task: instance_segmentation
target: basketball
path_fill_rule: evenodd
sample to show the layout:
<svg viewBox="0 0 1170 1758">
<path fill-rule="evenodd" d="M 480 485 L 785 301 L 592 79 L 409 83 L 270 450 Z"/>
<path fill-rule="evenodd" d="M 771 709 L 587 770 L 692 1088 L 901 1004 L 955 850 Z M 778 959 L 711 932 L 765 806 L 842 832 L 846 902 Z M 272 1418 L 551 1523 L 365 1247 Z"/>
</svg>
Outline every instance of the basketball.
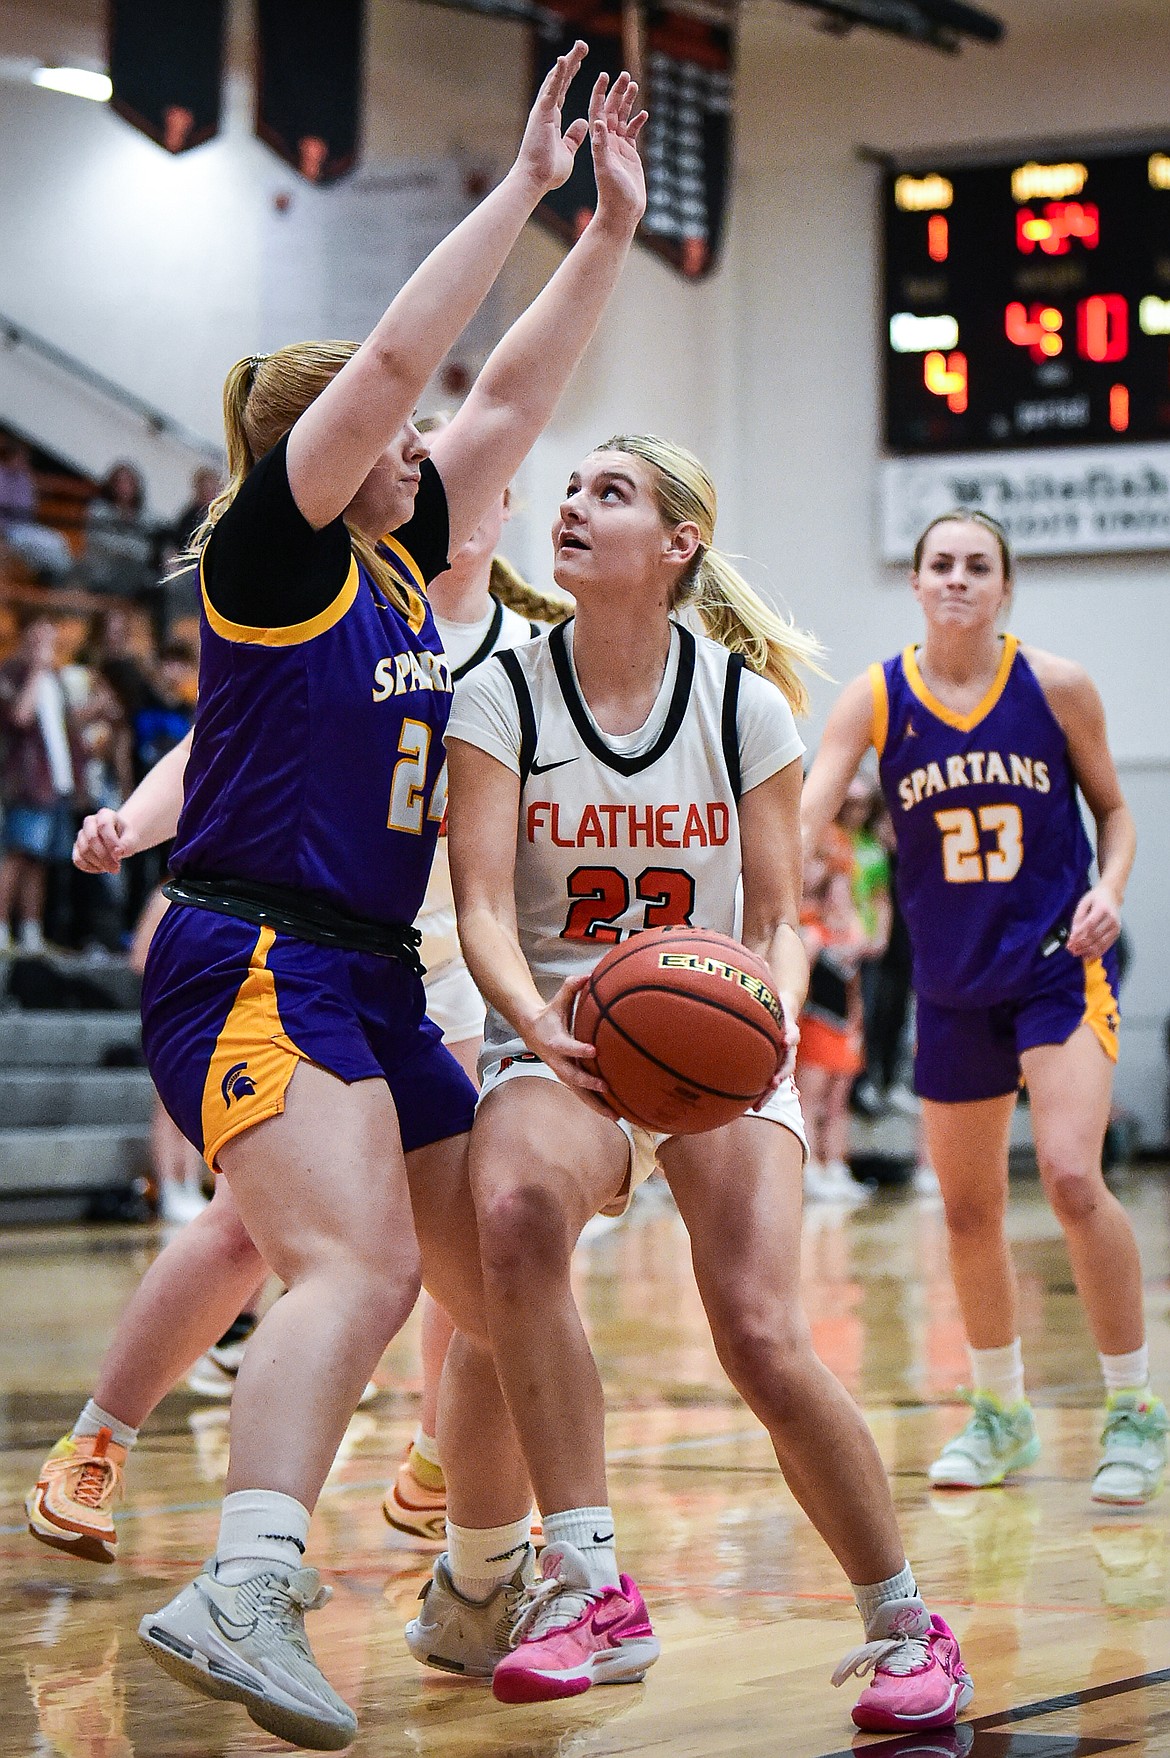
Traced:
<svg viewBox="0 0 1170 1758">
<path fill-rule="evenodd" d="M 574 1027 L 577 1037 L 595 1045 L 598 1071 L 622 1116 L 659 1133 L 690 1134 L 716 1129 L 743 1114 L 764 1093 L 787 1049 L 783 1020 L 772 977 L 764 961 L 729 936 L 697 929 L 674 928 L 641 932 L 631 942 L 615 947 L 600 960 L 577 1000 Z"/>
</svg>

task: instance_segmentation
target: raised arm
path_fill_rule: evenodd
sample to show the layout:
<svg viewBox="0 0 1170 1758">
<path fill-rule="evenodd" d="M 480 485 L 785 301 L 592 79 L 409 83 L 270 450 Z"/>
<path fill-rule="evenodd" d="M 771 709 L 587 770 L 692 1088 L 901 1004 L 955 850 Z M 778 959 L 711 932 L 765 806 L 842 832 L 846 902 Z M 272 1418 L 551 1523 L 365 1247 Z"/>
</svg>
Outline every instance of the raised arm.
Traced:
<svg viewBox="0 0 1170 1758">
<path fill-rule="evenodd" d="M 72 859 L 80 870 L 92 873 L 117 873 L 123 860 L 174 836 L 183 802 L 183 779 L 193 737 L 190 731 L 183 740 L 159 760 L 117 810 L 105 808 L 85 818 L 75 842 Z"/>
<path fill-rule="evenodd" d="M 874 695 L 869 673 L 864 673 L 847 684 L 829 716 L 813 763 L 805 781 L 800 811 L 803 841 L 806 849 L 815 849 L 841 809 L 848 789 L 867 750 L 874 742 Z"/>
<path fill-rule="evenodd" d="M 313 528 L 320 529 L 344 513 L 391 438 L 411 414 L 422 389 L 481 304 L 532 211 L 547 192 L 566 181 L 588 125 L 578 120 L 561 136 L 561 107 L 570 83 L 586 55 L 586 44 L 578 42 L 570 53 L 559 57 L 543 84 L 531 112 L 517 158 L 505 178 L 454 231 L 440 243 L 399 292 L 369 337 L 291 429 L 287 454 L 289 482 L 299 509 Z"/>
<path fill-rule="evenodd" d="M 486 509 L 504 489 L 546 425 L 615 288 L 646 202 L 645 183 L 636 143 L 647 113 L 635 110 L 637 87 L 624 72 L 607 93 L 604 74 L 597 82 L 591 99 L 589 129 L 598 194 L 597 211 L 552 278 L 491 354 L 462 408 L 432 442 L 432 454 L 447 493 L 453 548 L 471 536 Z"/>
<path fill-rule="evenodd" d="M 1103 704 L 1093 681 L 1079 664 L 1028 649 L 1025 654 L 1066 737 L 1073 773 L 1096 824 L 1098 880 L 1080 900 L 1073 915 L 1067 947 L 1075 957 L 1098 958 L 1117 940 L 1121 930 L 1121 911 L 1136 852 L 1136 831 L 1132 814 L 1125 800 L 1109 746 Z"/>
<path fill-rule="evenodd" d="M 797 1023 L 808 987 L 809 964 L 799 931 L 802 873 L 800 818 L 802 779 L 801 763 L 796 760 L 742 796 L 739 805 L 744 900 L 742 937 L 745 945 L 768 962 L 784 1009 L 788 1054 L 774 1085 L 792 1072 L 799 1033 Z"/>
<path fill-rule="evenodd" d="M 596 1055 L 592 1047 L 574 1039 L 568 1025 L 575 996 L 588 977 L 568 980 L 549 1004 L 541 998 L 519 944 L 514 893 L 516 833 L 520 793 L 519 775 L 479 748 L 452 736 L 449 740 L 448 848 L 460 939 L 467 965 L 484 999 L 504 1017 L 531 1050 L 567 1084 L 582 1092 L 605 1093 L 604 1085 L 583 1066 Z"/>
</svg>

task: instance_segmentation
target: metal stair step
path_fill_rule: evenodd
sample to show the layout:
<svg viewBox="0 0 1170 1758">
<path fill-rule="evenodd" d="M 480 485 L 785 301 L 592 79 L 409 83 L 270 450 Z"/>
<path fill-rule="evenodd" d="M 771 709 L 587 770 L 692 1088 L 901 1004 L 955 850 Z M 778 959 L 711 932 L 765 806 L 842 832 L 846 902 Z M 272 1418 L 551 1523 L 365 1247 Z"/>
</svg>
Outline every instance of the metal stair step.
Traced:
<svg viewBox="0 0 1170 1758">
<path fill-rule="evenodd" d="M 126 1187 L 149 1167 L 148 1129 L 141 1125 L 100 1125 L 80 1127 L 26 1128 L 0 1129 L 0 1198 Z"/>
<path fill-rule="evenodd" d="M 0 1066 L 99 1066 L 106 1051 L 138 1048 L 140 1044 L 140 1020 L 136 1011 L 85 1012 L 13 1010 L 0 1013 Z"/>
<path fill-rule="evenodd" d="M 0 1129 L 55 1126 L 125 1125 L 138 1127 L 149 1123 L 153 1102 L 153 1087 L 146 1069 L 0 1068 Z"/>
</svg>

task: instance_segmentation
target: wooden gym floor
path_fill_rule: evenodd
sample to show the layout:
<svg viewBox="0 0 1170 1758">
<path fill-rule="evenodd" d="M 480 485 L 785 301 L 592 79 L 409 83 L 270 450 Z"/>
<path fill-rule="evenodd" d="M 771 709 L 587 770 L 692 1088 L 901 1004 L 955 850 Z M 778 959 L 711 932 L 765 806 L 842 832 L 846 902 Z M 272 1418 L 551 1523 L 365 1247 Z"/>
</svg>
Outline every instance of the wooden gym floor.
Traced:
<svg viewBox="0 0 1170 1758">
<path fill-rule="evenodd" d="M 828 1674 L 860 1635 L 844 1582 L 783 1487 L 762 1432 L 730 1391 L 715 1361 L 692 1284 L 683 1231 L 673 1213 L 649 1209 L 579 1252 L 579 1288 L 609 1391 L 611 1482 L 623 1561 L 643 1586 L 664 1651 L 643 1687 L 597 1689 L 572 1703 L 521 1709 L 496 1705 L 487 1689 L 420 1672 L 399 1639 L 430 1563 L 396 1544 L 380 1513 L 380 1495 L 413 1423 L 418 1381 L 413 1325 L 380 1367 L 381 1397 L 356 1417 L 315 1519 L 311 1556 L 335 1584 L 333 1603 L 309 1622 L 318 1658 L 360 1715 L 360 1758 L 566 1758 L 641 1753 L 667 1758 L 815 1758 L 853 1750 L 850 1689 L 833 1691 Z M 1170 1755 L 1170 1555 L 1165 1497 L 1133 1515 L 1093 1508 L 1087 1490 L 1099 1422 L 1097 1369 L 1055 1225 L 1030 1182 L 1015 1187 L 1012 1225 L 1023 1282 L 1026 1352 L 1045 1450 L 1041 1463 L 1013 1488 L 932 1498 L 923 1473 L 937 1446 L 963 1419 L 953 1391 L 966 1374 L 937 1201 L 890 1194 L 854 1216 L 814 1208 L 806 1225 L 806 1293 L 821 1353 L 863 1403 L 891 1474 L 911 1557 L 930 1601 L 957 1627 L 977 1688 L 969 1725 L 953 1733 L 856 1741 L 905 1758 L 1077 1758 L 1098 1753 Z M 45 1450 L 69 1424 L 86 1395 L 115 1316 L 159 1243 L 150 1229 L 84 1228 L 0 1233 L 0 1755 L 9 1758 L 167 1758 L 286 1751 L 233 1708 L 188 1697 L 143 1656 L 134 1635 L 139 1616 L 167 1600 L 212 1550 L 226 1447 L 226 1413 L 182 1391 L 161 1406 L 133 1458 L 117 1568 L 93 1568 L 40 1548 L 24 1533 L 22 1497 Z M 1156 1382 L 1170 1386 L 1170 1189 L 1161 1174 L 1143 1170 L 1119 1186 L 1142 1238 Z"/>
</svg>

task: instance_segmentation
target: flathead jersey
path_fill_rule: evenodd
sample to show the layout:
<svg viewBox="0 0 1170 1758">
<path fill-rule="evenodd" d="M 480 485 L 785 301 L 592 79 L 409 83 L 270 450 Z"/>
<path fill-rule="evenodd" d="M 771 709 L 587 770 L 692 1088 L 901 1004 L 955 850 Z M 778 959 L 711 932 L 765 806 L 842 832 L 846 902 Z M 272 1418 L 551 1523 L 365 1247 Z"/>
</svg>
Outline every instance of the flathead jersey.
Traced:
<svg viewBox="0 0 1170 1758">
<path fill-rule="evenodd" d="M 800 757 L 804 750 L 787 703 L 776 687 L 751 673 L 721 645 L 673 623 L 671 652 L 657 700 L 641 730 L 619 737 L 602 733 L 581 692 L 572 661 L 573 624 L 568 622 L 535 641 L 494 657 L 460 687 L 447 735 L 483 749 L 521 776 L 514 888 L 520 945 L 540 994 L 549 1001 L 566 977 L 590 969 L 610 946 L 643 929 L 687 924 L 735 934 L 741 865 L 738 797 Z M 490 1008 L 484 1040 L 490 1051 L 522 1048 L 509 1024 Z"/>
<path fill-rule="evenodd" d="M 869 669 L 874 695 L 874 737 L 881 781 L 897 837 L 897 891 L 912 943 L 914 989 L 940 1006 L 985 1007 L 1027 994 L 1042 943 L 1053 928 L 1067 924 L 1087 885 L 1092 852 L 1083 826 L 1066 738 L 1015 636 L 1007 635 L 996 679 L 984 700 L 970 714 L 958 715 L 933 696 L 919 673 L 914 648 Z"/>
<path fill-rule="evenodd" d="M 435 622 L 456 686 L 494 653 L 527 643 L 541 632 L 539 628 L 493 597 L 491 610 L 480 625 L 453 624 L 436 615 Z M 434 977 L 455 959 L 461 956 L 447 849 L 445 829 L 442 825 L 422 909 L 416 923 L 423 936 L 420 954 L 430 977 Z"/>
<path fill-rule="evenodd" d="M 330 606 L 310 622 L 275 628 L 253 628 L 230 622 L 216 611 L 203 587 L 199 703 L 171 867 L 178 876 L 231 878 L 294 887 L 368 920 L 412 923 L 422 903 L 445 803 L 444 733 L 452 699 L 452 678 L 423 591 L 423 576 L 406 548 L 388 538 L 385 550 L 409 591 L 409 616 L 388 602 L 354 556 L 344 586 Z"/>
</svg>

